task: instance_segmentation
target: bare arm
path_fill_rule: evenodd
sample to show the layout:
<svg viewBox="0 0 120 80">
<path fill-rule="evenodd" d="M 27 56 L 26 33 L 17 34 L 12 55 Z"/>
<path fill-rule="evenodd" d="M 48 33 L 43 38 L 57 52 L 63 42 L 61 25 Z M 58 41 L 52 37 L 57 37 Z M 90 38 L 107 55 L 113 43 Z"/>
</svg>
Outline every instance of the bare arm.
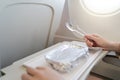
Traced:
<svg viewBox="0 0 120 80">
<path fill-rule="evenodd" d="M 118 52 L 116 53 L 120 53 L 120 43 L 118 42 L 111 42 L 111 47 L 112 45 L 111 50 Z"/>
<path fill-rule="evenodd" d="M 90 47 L 101 47 L 105 50 L 110 50 L 115 51 L 119 53 L 120 53 L 120 42 L 113 42 L 108 40 L 97 34 L 89 34 L 85 36 L 85 38 L 86 44 Z M 92 41 L 91 42 L 91 40 L 92 40 Z"/>
</svg>

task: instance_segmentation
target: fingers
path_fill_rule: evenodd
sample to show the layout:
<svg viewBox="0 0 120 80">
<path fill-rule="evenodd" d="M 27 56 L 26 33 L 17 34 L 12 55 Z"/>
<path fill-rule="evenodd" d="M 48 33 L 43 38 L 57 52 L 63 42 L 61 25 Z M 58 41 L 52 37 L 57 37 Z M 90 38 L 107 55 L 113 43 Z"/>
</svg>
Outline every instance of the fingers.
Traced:
<svg viewBox="0 0 120 80">
<path fill-rule="evenodd" d="M 39 72 L 35 69 L 30 67 L 26 67 L 26 70 L 29 75 L 33 76 L 37 74 Z"/>
<path fill-rule="evenodd" d="M 22 75 L 22 80 L 38 80 L 36 79 L 43 76 L 41 76 L 41 75 L 43 71 L 39 71 L 41 70 L 44 70 L 46 68 L 42 67 L 33 68 L 26 66 L 25 65 L 27 73 Z M 39 74 L 39 77 L 38 76 Z"/>
<path fill-rule="evenodd" d="M 36 67 L 36 69 L 41 70 L 45 70 L 47 68 L 45 67 Z"/>
<path fill-rule="evenodd" d="M 100 37 L 100 35 L 98 34 L 90 34 L 95 37 Z"/>
<path fill-rule="evenodd" d="M 93 45 L 93 43 L 89 41 L 89 40 L 85 38 L 85 42 L 87 43 L 87 46 L 92 47 Z"/>
<path fill-rule="evenodd" d="M 27 70 L 30 74 L 26 73 L 28 74 L 23 74 L 22 76 L 22 80 L 63 80 L 63 77 L 55 71 L 48 67 L 38 67 L 34 69 L 29 67 L 26 67 Z M 32 74 L 34 76 L 29 75 Z"/>
<path fill-rule="evenodd" d="M 98 40 L 100 36 L 97 34 L 88 34 L 86 35 L 85 36 L 87 45 L 90 47 L 98 47 L 98 43 L 97 45 L 98 41 Z"/>
<path fill-rule="evenodd" d="M 87 39 L 93 41 L 91 40 L 95 41 L 97 40 L 97 39 L 96 35 L 85 35 L 85 39 L 86 37 Z"/>
<path fill-rule="evenodd" d="M 22 76 L 22 80 L 33 80 L 33 79 L 30 75 L 26 74 L 23 74 Z"/>
</svg>

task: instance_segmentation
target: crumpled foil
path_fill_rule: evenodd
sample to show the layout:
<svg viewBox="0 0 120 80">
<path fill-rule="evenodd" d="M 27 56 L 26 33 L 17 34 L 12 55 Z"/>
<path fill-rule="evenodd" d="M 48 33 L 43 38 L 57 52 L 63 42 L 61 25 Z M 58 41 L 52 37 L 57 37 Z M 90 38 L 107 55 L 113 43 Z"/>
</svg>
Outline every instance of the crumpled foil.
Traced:
<svg viewBox="0 0 120 80">
<path fill-rule="evenodd" d="M 71 42 L 72 43 L 69 42 L 68 44 L 67 42 L 65 43 L 59 47 L 53 50 L 49 53 L 46 55 L 45 56 L 46 61 L 55 69 L 61 72 L 70 72 L 73 68 L 79 64 L 79 59 L 84 56 L 88 55 L 88 47 L 86 47 L 82 45 L 80 46 L 81 45 L 76 45 Z"/>
</svg>

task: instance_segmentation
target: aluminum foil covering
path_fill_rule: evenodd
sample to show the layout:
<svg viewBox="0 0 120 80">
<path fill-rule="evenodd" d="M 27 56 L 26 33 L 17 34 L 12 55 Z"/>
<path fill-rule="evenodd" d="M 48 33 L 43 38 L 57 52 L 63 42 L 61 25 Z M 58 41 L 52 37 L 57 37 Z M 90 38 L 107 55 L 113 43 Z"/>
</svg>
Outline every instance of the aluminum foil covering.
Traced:
<svg viewBox="0 0 120 80">
<path fill-rule="evenodd" d="M 62 45 L 57 48 L 53 50 L 49 53 L 46 55 L 45 56 L 46 61 L 55 69 L 61 72 L 67 72 L 71 71 L 74 67 L 78 65 L 79 63 L 80 58 L 86 55 L 88 55 L 87 51 L 88 53 L 88 47 L 86 47 L 82 45 L 81 46 L 79 45 L 74 44 L 71 42 L 66 42 L 65 44 L 65 41 Z"/>
</svg>

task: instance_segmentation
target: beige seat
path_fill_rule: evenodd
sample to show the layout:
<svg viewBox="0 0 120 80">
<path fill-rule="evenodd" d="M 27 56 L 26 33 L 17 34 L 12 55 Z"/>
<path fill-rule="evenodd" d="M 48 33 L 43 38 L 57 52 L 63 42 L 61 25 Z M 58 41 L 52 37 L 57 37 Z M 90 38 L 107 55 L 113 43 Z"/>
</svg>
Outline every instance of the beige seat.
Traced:
<svg viewBox="0 0 120 80">
<path fill-rule="evenodd" d="M 103 61 L 109 64 L 113 64 L 112 65 L 120 67 L 120 60 L 117 56 L 107 55 L 103 58 Z"/>
<path fill-rule="evenodd" d="M 104 57 L 103 60 L 102 60 L 93 68 L 92 72 L 93 72 L 100 75 L 110 78 L 114 80 L 119 80 L 120 78 L 120 58 L 119 60 L 116 56 L 108 55 Z M 111 52 L 109 53 L 113 54 L 116 52 Z"/>
</svg>

